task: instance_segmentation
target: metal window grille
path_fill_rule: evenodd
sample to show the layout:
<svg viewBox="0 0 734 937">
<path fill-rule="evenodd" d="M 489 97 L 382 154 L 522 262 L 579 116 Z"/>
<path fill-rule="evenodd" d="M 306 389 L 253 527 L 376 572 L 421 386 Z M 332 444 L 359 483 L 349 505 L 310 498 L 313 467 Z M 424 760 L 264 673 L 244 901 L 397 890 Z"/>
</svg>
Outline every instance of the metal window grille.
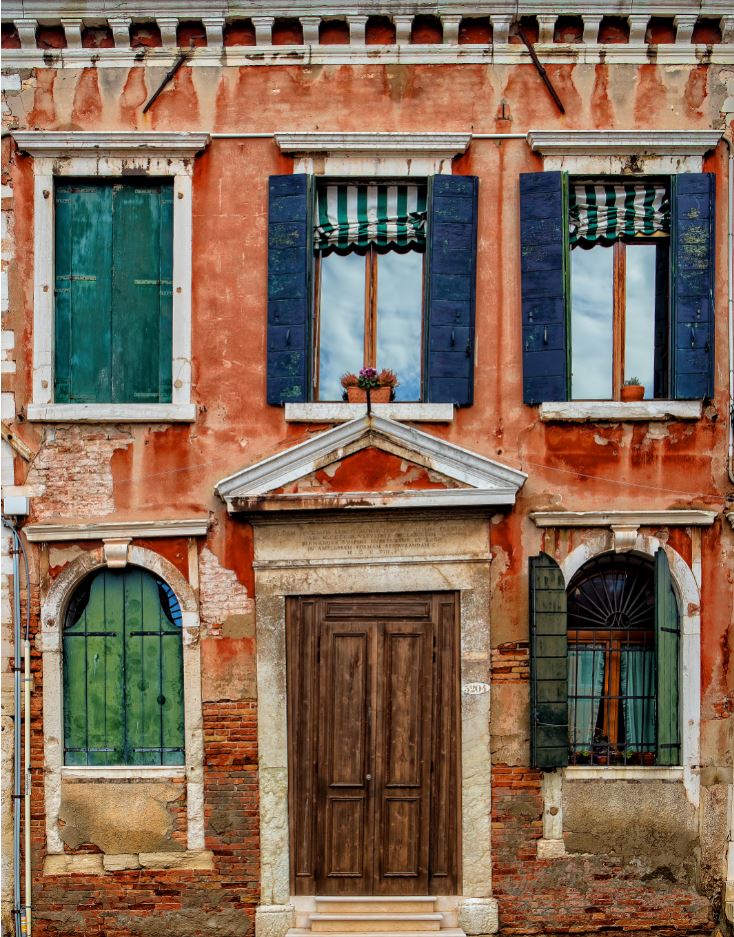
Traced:
<svg viewBox="0 0 734 937">
<path fill-rule="evenodd" d="M 654 764 L 656 743 L 655 597 L 653 564 L 644 558 L 631 554 L 606 554 L 587 563 L 572 580 L 568 592 L 569 738 L 571 764 Z"/>
</svg>

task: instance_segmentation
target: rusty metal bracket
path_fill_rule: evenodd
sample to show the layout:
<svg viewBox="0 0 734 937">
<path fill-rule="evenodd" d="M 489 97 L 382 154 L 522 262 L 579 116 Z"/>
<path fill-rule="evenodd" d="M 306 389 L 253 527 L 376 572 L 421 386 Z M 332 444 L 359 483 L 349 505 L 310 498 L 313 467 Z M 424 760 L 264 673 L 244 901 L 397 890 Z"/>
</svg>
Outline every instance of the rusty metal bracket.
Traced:
<svg viewBox="0 0 734 937">
<path fill-rule="evenodd" d="M 142 113 L 146 113 L 167 85 L 172 79 L 180 68 L 193 52 L 193 44 L 189 49 L 181 51 L 173 66 L 167 73 L 159 86 L 146 103 L 142 109 Z"/>
<path fill-rule="evenodd" d="M 521 27 L 518 24 L 515 28 L 515 32 L 519 37 L 526 47 L 537 70 L 558 109 L 561 114 L 565 114 L 565 109 L 544 68 L 539 59 L 531 42 L 529 41 Z"/>
</svg>

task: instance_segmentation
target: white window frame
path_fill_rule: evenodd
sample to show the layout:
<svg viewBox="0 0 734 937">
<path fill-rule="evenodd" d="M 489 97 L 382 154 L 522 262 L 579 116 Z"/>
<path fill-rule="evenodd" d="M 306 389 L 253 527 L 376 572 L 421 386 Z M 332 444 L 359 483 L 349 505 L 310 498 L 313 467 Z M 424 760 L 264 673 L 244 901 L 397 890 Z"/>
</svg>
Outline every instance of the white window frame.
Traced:
<svg viewBox="0 0 734 937">
<path fill-rule="evenodd" d="M 333 132 L 276 132 L 275 139 L 281 151 L 294 159 L 294 173 L 304 173 L 320 178 L 383 179 L 406 178 L 425 180 L 429 175 L 452 174 L 452 161 L 466 151 L 471 139 L 471 133 Z M 318 422 L 341 423 L 360 418 L 366 411 L 366 405 L 324 401 L 310 401 L 303 403 L 285 403 L 285 422 Z M 372 405 L 376 414 L 394 420 L 441 422 L 452 422 L 455 408 L 452 404 L 419 402 L 393 402 L 388 404 Z"/>
<path fill-rule="evenodd" d="M 64 846 L 59 827 L 62 780 L 67 779 L 165 780 L 172 778 L 185 778 L 187 821 L 187 858 L 201 858 L 205 848 L 203 767 L 204 745 L 201 687 L 200 620 L 197 598 L 192 586 L 170 562 L 156 552 L 130 543 L 130 538 L 116 537 L 70 562 L 55 580 L 42 600 L 40 645 L 43 671 L 43 729 L 44 747 L 46 850 L 47 856 L 64 856 Z M 184 727 L 184 766 L 65 766 L 63 751 L 63 625 L 69 603 L 76 589 L 88 575 L 106 566 L 119 567 L 126 564 L 138 566 L 161 578 L 172 588 L 181 608 L 182 618 Z M 71 865 L 67 871 L 81 871 L 89 856 L 65 856 Z M 98 868 L 92 871 L 104 871 L 105 857 L 99 856 Z M 206 523 L 201 523 L 195 532 L 201 536 L 207 529 Z M 168 532 L 164 524 L 155 534 L 164 537 Z M 48 868 L 56 868 L 52 860 Z"/>
<path fill-rule="evenodd" d="M 623 176 L 632 180 L 650 175 L 674 175 L 687 172 L 702 172 L 704 155 L 718 145 L 723 132 L 716 130 L 586 130 L 570 131 L 530 130 L 527 136 L 529 147 L 543 158 L 543 171 L 566 171 L 569 175 L 596 176 Z M 636 402 L 571 400 L 567 401 L 547 401 L 540 404 L 539 417 L 541 421 L 570 421 L 587 420 L 606 421 L 633 420 L 658 421 L 670 419 L 691 420 L 700 419 L 702 409 L 700 401 L 650 399 Z"/>
<path fill-rule="evenodd" d="M 210 141 L 207 133 L 178 133 L 25 131 L 12 134 L 19 149 L 33 157 L 34 187 L 34 297 L 32 398 L 25 413 L 29 421 L 119 422 L 194 421 L 197 409 L 191 400 L 191 319 L 192 219 L 192 179 L 194 158 Z M 95 177 L 100 179 L 125 177 L 137 174 L 151 178 L 173 178 L 173 205 L 172 398 L 170 403 L 118 403 L 62 404 L 54 402 L 54 355 L 55 213 L 54 178 Z"/>
</svg>

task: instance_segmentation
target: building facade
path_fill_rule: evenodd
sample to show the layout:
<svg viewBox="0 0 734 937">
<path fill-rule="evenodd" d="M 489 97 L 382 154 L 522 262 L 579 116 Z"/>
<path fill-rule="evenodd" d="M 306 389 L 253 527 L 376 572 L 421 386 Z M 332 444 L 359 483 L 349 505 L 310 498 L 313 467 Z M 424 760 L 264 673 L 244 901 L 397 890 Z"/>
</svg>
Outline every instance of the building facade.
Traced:
<svg viewBox="0 0 734 937">
<path fill-rule="evenodd" d="M 734 18 L 728 3 L 566 4 L 382 2 L 281 4 L 73 3 L 7 0 L 3 12 L 3 924 L 41 935 L 249 935 L 404 931 L 461 935 L 636 933 L 695 936 L 729 932 L 734 911 L 731 636 L 734 556 L 732 249 Z"/>
</svg>

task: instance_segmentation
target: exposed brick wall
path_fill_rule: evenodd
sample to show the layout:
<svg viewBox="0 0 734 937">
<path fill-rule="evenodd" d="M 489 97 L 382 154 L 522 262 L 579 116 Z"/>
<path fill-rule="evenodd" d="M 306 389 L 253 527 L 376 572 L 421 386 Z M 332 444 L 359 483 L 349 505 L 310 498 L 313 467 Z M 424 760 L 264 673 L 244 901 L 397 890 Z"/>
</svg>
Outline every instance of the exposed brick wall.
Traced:
<svg viewBox="0 0 734 937">
<path fill-rule="evenodd" d="M 528 642 L 507 642 L 491 650 L 491 677 L 493 685 L 497 683 L 524 682 L 529 680 L 529 647 Z"/>
<path fill-rule="evenodd" d="M 494 765 L 492 771 L 492 831 L 493 891 L 499 902 L 500 933 L 504 935 L 567 934 L 584 935 L 622 933 L 629 935 L 653 934 L 657 937 L 709 937 L 715 923 L 709 901 L 690 887 L 670 880 L 662 874 L 645 873 L 637 862 L 623 863 L 611 857 L 596 855 L 570 855 L 562 859 L 537 860 L 537 841 L 542 835 L 541 773 L 530 768 Z"/>
</svg>

